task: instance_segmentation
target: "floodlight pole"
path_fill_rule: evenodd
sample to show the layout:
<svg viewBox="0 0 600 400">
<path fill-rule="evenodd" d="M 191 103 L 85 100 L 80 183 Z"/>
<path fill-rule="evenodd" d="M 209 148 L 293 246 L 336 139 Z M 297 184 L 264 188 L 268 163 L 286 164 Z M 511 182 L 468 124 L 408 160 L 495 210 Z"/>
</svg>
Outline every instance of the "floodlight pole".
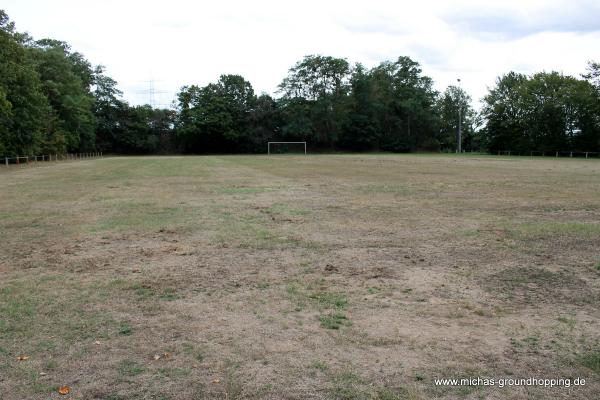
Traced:
<svg viewBox="0 0 600 400">
<path fill-rule="evenodd" d="M 458 85 L 458 90 L 459 88 L 458 95 L 458 132 L 457 147 L 457 151 L 460 155 L 462 152 L 462 124 L 461 107 L 462 109 L 461 100 L 461 79 L 459 78 L 457 79 Z"/>
</svg>

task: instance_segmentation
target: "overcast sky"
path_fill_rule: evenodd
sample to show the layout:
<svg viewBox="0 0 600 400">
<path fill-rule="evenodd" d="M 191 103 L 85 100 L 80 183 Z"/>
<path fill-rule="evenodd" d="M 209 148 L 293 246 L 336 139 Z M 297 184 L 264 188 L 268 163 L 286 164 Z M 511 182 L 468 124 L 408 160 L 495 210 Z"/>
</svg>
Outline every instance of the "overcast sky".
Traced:
<svg viewBox="0 0 600 400">
<path fill-rule="evenodd" d="M 525 73 L 555 70 L 577 76 L 584 71 L 589 59 L 600 61 L 600 0 L 470 0 L 448 1 L 421 0 L 408 2 L 371 0 L 353 1 L 304 0 L 300 1 L 223 0 L 219 1 L 89 0 L 3 0 L 1 6 L 16 23 L 18 31 L 27 31 L 37 39 L 48 37 L 66 41 L 95 64 L 105 65 L 107 74 L 116 79 L 127 100 L 135 104 L 148 103 L 150 80 L 154 81 L 158 105 L 169 105 L 180 86 L 192 84 L 205 85 L 225 73 L 240 74 L 251 82 L 256 92 L 274 93 L 288 69 L 305 55 L 318 54 L 340 57 L 372 67 L 385 60 L 394 60 L 401 55 L 407 55 L 422 64 L 425 73 L 434 79 L 436 88 L 441 91 L 461 77 L 463 86 L 477 103 L 499 75 L 512 70 Z"/>
</svg>

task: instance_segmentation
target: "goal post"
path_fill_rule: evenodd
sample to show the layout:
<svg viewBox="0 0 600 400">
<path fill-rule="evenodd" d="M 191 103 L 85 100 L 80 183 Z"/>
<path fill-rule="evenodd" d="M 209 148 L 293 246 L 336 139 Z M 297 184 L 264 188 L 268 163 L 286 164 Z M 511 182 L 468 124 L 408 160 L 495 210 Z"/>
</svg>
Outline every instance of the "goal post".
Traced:
<svg viewBox="0 0 600 400">
<path fill-rule="evenodd" d="M 268 155 L 271 155 L 271 146 L 273 145 L 280 144 L 284 145 L 295 144 L 302 144 L 303 146 L 305 156 L 307 153 L 307 142 L 303 141 L 305 142 L 268 142 Z"/>
</svg>

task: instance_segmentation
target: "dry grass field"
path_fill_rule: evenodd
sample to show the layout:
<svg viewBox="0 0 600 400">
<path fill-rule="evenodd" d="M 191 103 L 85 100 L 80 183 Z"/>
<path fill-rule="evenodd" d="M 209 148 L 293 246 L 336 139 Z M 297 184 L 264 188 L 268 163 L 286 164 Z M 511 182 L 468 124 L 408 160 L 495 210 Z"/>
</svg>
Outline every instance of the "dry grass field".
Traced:
<svg viewBox="0 0 600 400">
<path fill-rule="evenodd" d="M 382 399 L 600 399 L 600 162 L 594 160 L 402 155 L 319 155 L 303 156 L 122 157 L 0 170 L 0 399 Z M 455 386 L 435 386 L 434 378 L 586 378 L 586 386 L 568 388 Z M 57 394 L 63 384 L 71 387 L 68 395 Z"/>
</svg>

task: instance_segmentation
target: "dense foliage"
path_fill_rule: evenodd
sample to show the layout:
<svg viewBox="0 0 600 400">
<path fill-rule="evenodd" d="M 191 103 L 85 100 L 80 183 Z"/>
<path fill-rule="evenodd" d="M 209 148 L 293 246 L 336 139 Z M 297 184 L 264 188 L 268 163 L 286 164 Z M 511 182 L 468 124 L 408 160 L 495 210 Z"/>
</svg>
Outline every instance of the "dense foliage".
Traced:
<svg viewBox="0 0 600 400">
<path fill-rule="evenodd" d="M 222 75 L 218 81 L 202 87 L 195 85 L 183 86 L 177 95 L 175 110 L 155 109 L 149 106 L 132 106 L 123 100 L 116 81 L 105 75 L 103 66 L 94 66 L 66 43 L 51 39 L 35 40 L 28 35 L 17 32 L 6 14 L 0 10 L 0 155 L 98 151 L 131 154 L 166 153 L 214 153 L 265 152 L 267 141 L 308 141 L 311 150 L 394 151 L 452 151 L 456 149 L 460 115 L 463 149 L 498 151 L 600 151 L 600 64 L 591 62 L 581 79 L 552 72 L 527 76 L 513 72 L 501 76 L 485 98 L 479 115 L 471 106 L 471 97 L 458 86 L 450 86 L 442 93 L 435 92 L 431 78 L 423 74 L 419 63 L 404 56 L 369 69 L 360 64 L 351 65 L 344 59 L 318 55 L 307 56 L 291 67 L 279 86 L 278 99 L 266 94 L 257 95 L 250 82 L 238 75 Z"/>
<path fill-rule="evenodd" d="M 485 98 L 482 116 L 486 120 L 485 137 L 489 151 L 510 150 L 521 152 L 538 151 L 600 151 L 600 104 L 598 87 L 593 85 L 595 77 L 592 70 L 588 76 L 589 81 L 581 80 L 554 72 L 548 73 L 544 72 L 528 76 L 512 72 L 499 78 L 496 85 Z"/>
<path fill-rule="evenodd" d="M 0 9 L 0 155 L 62 154 L 68 152 L 86 152 L 97 151 L 141 154 L 172 150 L 172 132 L 174 116 L 171 110 L 155 110 L 148 106 L 130 106 L 120 98 L 121 94 L 114 80 L 104 75 L 102 66 L 94 67 L 79 53 L 73 52 L 67 43 L 51 39 L 35 40 L 26 34 L 18 33 L 6 14 Z"/>
</svg>

